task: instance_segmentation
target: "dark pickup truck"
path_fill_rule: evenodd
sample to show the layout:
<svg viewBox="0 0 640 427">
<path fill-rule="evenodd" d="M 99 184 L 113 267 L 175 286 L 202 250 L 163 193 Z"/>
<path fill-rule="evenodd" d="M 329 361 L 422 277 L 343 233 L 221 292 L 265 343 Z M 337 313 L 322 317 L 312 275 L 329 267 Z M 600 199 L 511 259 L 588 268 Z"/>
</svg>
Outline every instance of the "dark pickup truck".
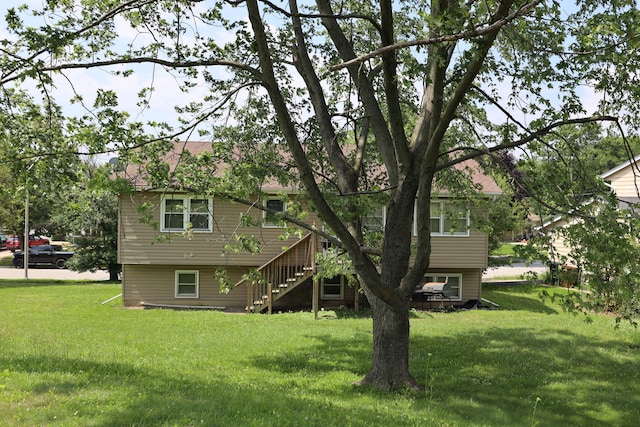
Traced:
<svg viewBox="0 0 640 427">
<path fill-rule="evenodd" d="M 39 246 L 35 246 L 29 249 L 29 257 L 28 255 L 29 266 L 46 265 L 51 265 L 61 269 L 66 268 L 67 260 L 73 256 L 75 252 L 62 251 L 62 247 L 59 245 L 43 245 Z M 13 264 L 16 268 L 24 268 L 24 251 L 18 251 L 14 253 Z"/>
</svg>

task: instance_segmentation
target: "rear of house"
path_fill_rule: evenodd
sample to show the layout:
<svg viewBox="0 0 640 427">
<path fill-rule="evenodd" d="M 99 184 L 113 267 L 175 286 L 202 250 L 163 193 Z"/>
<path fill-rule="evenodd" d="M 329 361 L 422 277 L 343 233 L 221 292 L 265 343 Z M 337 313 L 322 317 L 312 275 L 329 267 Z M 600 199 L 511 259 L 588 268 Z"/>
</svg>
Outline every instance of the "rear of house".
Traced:
<svg viewBox="0 0 640 427">
<path fill-rule="evenodd" d="M 309 308 L 314 304 L 320 307 L 355 307 L 366 302 L 361 294 L 343 275 L 314 282 L 313 276 L 316 271 L 315 254 L 324 250 L 323 242 L 314 234 L 303 231 L 283 239 L 284 228 L 270 220 L 263 210 L 217 197 L 206 197 L 169 190 L 159 191 L 138 186 L 139 191 L 119 196 L 119 261 L 122 265 L 123 301 L 126 306 L 163 306 L 204 307 L 243 311 L 283 310 Z M 459 305 L 481 299 L 481 274 L 488 265 L 488 237 L 470 224 L 469 209 L 460 209 L 458 204 L 445 197 L 432 201 L 432 244 L 431 267 L 425 281 L 446 281 L 452 292 L 446 299 L 437 295 L 418 305 L 429 307 L 443 303 Z M 286 204 L 281 195 L 283 190 L 294 194 L 296 190 L 274 189 L 274 196 L 262 202 L 271 209 L 286 211 Z M 498 194 L 500 188 L 483 175 L 479 182 L 487 194 Z M 221 292 L 221 278 L 227 283 L 239 284 L 227 292 Z M 320 226 L 323 222 L 312 213 L 306 222 Z M 251 225 L 243 226 L 240 217 L 252 216 Z M 259 251 L 253 244 L 254 239 L 261 242 Z M 457 209 L 459 213 L 451 217 L 451 209 Z M 244 281 L 246 275 L 252 272 L 251 277 Z"/>
</svg>

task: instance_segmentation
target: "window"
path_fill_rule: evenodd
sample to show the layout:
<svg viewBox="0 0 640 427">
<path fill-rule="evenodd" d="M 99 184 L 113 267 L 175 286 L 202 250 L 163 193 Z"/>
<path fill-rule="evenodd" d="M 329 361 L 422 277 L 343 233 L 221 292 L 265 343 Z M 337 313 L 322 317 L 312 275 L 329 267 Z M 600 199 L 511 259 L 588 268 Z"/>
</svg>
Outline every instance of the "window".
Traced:
<svg viewBox="0 0 640 427">
<path fill-rule="evenodd" d="M 176 271 L 175 276 L 175 298 L 199 298 L 199 271 Z"/>
<path fill-rule="evenodd" d="M 210 224 L 210 213 L 209 204 L 208 200 L 204 199 L 190 199 L 190 205 L 189 220 L 194 230 L 205 230 L 209 231 L 211 229 Z"/>
<path fill-rule="evenodd" d="M 165 199 L 163 206 L 164 208 L 162 230 L 183 230 L 184 228 L 185 216 L 184 199 Z"/>
<path fill-rule="evenodd" d="M 276 214 L 272 212 L 268 211 L 263 211 L 263 227 L 285 227 L 285 222 Z M 280 199 L 268 199 L 263 203 L 266 208 L 279 213 L 285 213 L 286 205 L 284 201 Z"/>
<path fill-rule="evenodd" d="M 367 215 L 362 217 L 362 221 L 363 227 L 366 231 L 375 232 L 384 230 L 385 220 L 385 216 L 386 212 L 384 206 L 377 206 L 372 212 Z"/>
<path fill-rule="evenodd" d="M 344 275 L 338 275 L 331 278 L 323 278 L 321 282 L 321 299 L 343 299 L 343 293 Z"/>
<path fill-rule="evenodd" d="M 438 273 L 431 273 L 426 275 L 424 281 L 429 282 L 446 282 L 451 288 L 451 293 L 450 297 L 434 297 L 434 299 L 455 300 L 461 300 L 462 292 L 462 274 Z"/>
<path fill-rule="evenodd" d="M 211 199 L 174 195 L 163 197 L 161 219 L 161 231 L 183 231 L 189 229 L 198 232 L 212 232 L 212 219 L 213 203 Z"/>
<path fill-rule="evenodd" d="M 469 212 L 467 207 L 459 202 L 447 201 L 432 201 L 430 208 L 430 221 L 431 235 L 438 236 L 469 236 Z M 414 228 L 414 235 L 418 230 Z"/>
</svg>

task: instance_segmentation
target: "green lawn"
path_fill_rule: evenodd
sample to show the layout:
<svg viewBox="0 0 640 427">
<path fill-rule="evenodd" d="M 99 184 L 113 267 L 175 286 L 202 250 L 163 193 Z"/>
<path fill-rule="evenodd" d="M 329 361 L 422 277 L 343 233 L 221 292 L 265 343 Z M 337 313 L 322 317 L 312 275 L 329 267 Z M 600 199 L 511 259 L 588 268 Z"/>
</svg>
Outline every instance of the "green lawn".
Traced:
<svg viewBox="0 0 640 427">
<path fill-rule="evenodd" d="M 504 243 L 500 245 L 500 247 L 492 251 L 491 254 L 493 256 L 513 256 L 514 254 L 514 246 L 516 246 L 512 243 Z"/>
<path fill-rule="evenodd" d="M 214 312 L 123 309 L 119 299 L 104 305 L 100 303 L 121 292 L 117 285 L 85 284 L 10 283 L 0 281 L 0 426 L 35 426 L 46 425 L 75 426 L 445 426 L 637 426 L 640 419 L 640 338 L 637 331 L 626 325 L 615 331 L 612 318 L 594 317 L 590 324 L 536 298 L 541 287 L 488 287 L 484 296 L 501 305 L 502 310 L 479 310 L 449 313 L 415 313 L 412 319 L 412 372 L 427 387 L 426 392 L 385 393 L 352 386 L 368 369 L 371 351 L 371 318 L 346 312 L 324 312 L 317 322 L 309 312 L 272 315 L 242 315 Z"/>
</svg>

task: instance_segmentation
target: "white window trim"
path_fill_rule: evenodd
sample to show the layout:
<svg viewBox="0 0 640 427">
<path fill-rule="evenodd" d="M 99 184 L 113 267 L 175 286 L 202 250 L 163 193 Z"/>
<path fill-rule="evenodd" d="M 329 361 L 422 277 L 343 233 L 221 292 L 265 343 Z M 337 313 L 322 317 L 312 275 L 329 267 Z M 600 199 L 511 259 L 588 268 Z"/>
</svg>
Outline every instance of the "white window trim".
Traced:
<svg viewBox="0 0 640 427">
<path fill-rule="evenodd" d="M 162 197 L 161 204 L 161 214 L 160 219 L 161 223 L 160 228 L 161 232 L 180 232 L 188 230 L 188 225 L 190 221 L 190 210 L 191 200 L 197 200 L 206 199 L 208 202 L 208 229 L 191 229 L 195 233 L 209 233 L 213 232 L 213 199 L 201 196 L 173 195 L 166 195 Z M 183 214 L 183 221 L 182 228 L 168 228 L 165 222 L 166 208 L 166 200 L 181 200 L 184 207 Z"/>
<path fill-rule="evenodd" d="M 381 210 L 381 218 L 380 216 L 381 222 L 381 231 L 383 231 L 384 233 L 386 221 L 387 207 L 384 205 L 380 205 L 379 207 Z M 377 216 L 364 216 L 363 219 L 370 218 L 377 218 Z"/>
<path fill-rule="evenodd" d="M 450 237 L 470 237 L 470 211 L 467 207 L 466 214 L 466 227 L 464 231 L 459 231 L 452 233 L 448 231 L 444 232 L 431 232 L 431 236 Z M 449 203 L 453 203 L 455 202 L 442 199 L 431 200 L 431 203 L 440 203 L 441 207 L 440 224 L 441 231 L 444 227 L 445 216 L 444 213 L 445 211 L 444 206 Z M 414 236 L 417 236 L 417 206 L 416 204 L 414 211 L 413 232 Z M 428 221 L 432 220 L 429 217 Z"/>
<path fill-rule="evenodd" d="M 263 210 L 262 213 L 262 228 L 276 228 L 274 229 L 286 228 L 286 223 L 278 224 L 267 222 L 267 216 L 270 212 Z M 263 200 L 263 206 L 266 207 L 269 200 L 275 200 L 282 201 L 283 205 L 283 209 L 282 213 L 285 213 L 287 210 L 287 202 L 278 197 L 269 197 Z"/>
<path fill-rule="evenodd" d="M 433 300 L 441 301 L 439 300 L 448 301 L 461 301 L 463 293 L 463 275 L 460 273 L 452 273 L 432 272 L 428 272 L 425 276 L 433 277 L 435 282 L 444 282 L 448 278 L 457 278 L 459 286 L 458 296 L 444 297 L 438 296 L 434 296 Z"/>
<path fill-rule="evenodd" d="M 343 299 L 344 297 L 344 290 L 345 278 L 343 274 L 339 275 L 340 279 L 340 294 L 338 295 L 332 294 L 326 295 L 324 290 L 325 288 L 325 278 L 321 278 L 321 299 L 326 300 L 334 300 Z M 338 284 L 330 284 L 330 286 L 335 286 Z"/>
<path fill-rule="evenodd" d="M 199 270 L 175 270 L 175 298 L 184 298 L 199 299 Z M 195 274 L 195 294 L 179 294 L 179 278 L 181 274 Z"/>
</svg>

